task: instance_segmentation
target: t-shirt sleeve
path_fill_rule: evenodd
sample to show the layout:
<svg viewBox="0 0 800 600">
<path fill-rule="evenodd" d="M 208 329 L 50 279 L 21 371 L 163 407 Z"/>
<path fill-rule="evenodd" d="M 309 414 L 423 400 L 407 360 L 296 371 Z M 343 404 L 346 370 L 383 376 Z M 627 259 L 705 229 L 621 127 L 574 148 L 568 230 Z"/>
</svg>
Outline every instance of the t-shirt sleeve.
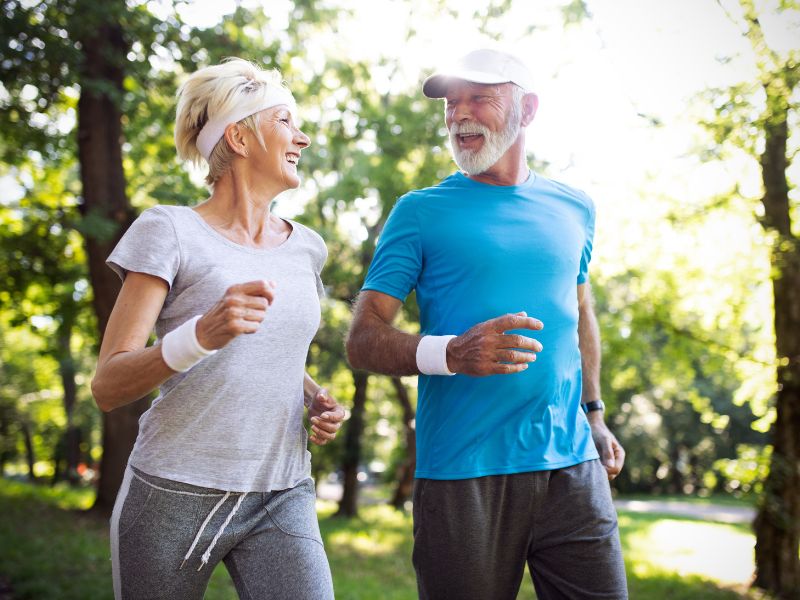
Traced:
<svg viewBox="0 0 800 600">
<path fill-rule="evenodd" d="M 167 213 L 158 207 L 154 207 L 143 212 L 133 223 L 125 233 L 106 261 L 107 265 L 124 280 L 127 272 L 138 272 L 156 276 L 164 280 L 171 287 L 180 265 L 180 246 L 174 226 Z"/>
<path fill-rule="evenodd" d="M 374 256 L 361 291 L 373 290 L 387 294 L 404 301 L 407 295 L 416 287 L 422 264 L 422 255 L 420 233 L 414 202 L 406 195 L 397 202 L 389 216 L 379 238 Z"/>
<path fill-rule="evenodd" d="M 587 203 L 588 216 L 586 226 L 586 235 L 580 263 L 580 268 L 577 280 L 577 284 L 582 284 L 587 282 L 589 278 L 589 264 L 591 260 L 593 245 L 593 240 L 595 228 L 595 217 L 596 215 L 594 203 L 588 196 L 584 196 Z"/>
</svg>

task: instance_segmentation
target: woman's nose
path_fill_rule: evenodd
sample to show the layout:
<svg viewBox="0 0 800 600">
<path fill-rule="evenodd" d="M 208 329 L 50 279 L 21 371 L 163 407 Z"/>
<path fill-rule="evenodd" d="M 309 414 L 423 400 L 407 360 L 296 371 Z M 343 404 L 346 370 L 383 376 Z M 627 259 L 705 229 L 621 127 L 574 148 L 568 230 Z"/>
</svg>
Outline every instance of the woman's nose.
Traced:
<svg viewBox="0 0 800 600">
<path fill-rule="evenodd" d="M 294 140 L 296 144 L 302 148 L 307 148 L 310 144 L 310 138 L 303 132 L 298 130 Z"/>
</svg>

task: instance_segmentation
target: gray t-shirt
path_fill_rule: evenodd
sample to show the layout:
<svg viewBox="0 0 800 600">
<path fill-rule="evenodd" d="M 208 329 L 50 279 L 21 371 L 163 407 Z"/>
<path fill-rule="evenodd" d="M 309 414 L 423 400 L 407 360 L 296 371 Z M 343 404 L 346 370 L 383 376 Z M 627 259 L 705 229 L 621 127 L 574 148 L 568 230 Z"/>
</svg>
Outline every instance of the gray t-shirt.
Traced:
<svg viewBox="0 0 800 600">
<path fill-rule="evenodd" d="M 310 457 L 303 420 L 303 381 L 308 347 L 320 324 L 321 270 L 328 255 L 322 237 L 301 224 L 289 220 L 293 230 L 287 240 L 277 248 L 259 249 L 242 246 L 217 233 L 193 208 L 177 206 L 158 206 L 144 211 L 125 234 L 106 262 L 123 279 L 127 270 L 161 277 L 171 286 L 154 329 L 159 339 L 195 315 L 206 313 L 231 285 L 264 278 L 276 282 L 275 297 L 257 333 L 237 336 L 229 344 L 184 373 L 177 373 L 162 384 L 159 396 L 141 418 L 139 433 L 129 464 L 149 474 L 195 485 L 239 492 L 261 492 L 291 488 L 310 474 Z"/>
</svg>

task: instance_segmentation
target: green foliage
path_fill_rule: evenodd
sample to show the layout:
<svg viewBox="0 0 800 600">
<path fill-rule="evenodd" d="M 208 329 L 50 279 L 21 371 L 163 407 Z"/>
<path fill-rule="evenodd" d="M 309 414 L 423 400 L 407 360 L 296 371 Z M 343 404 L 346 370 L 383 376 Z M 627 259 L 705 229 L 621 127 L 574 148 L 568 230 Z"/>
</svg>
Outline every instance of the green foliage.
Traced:
<svg viewBox="0 0 800 600">
<path fill-rule="evenodd" d="M 734 404 L 733 399 L 740 382 L 730 355 L 734 352 L 728 345 L 712 341 L 702 324 L 702 316 L 681 310 L 678 303 L 679 294 L 674 277 L 670 272 L 648 273 L 631 271 L 603 280 L 595 286 L 598 317 L 603 335 L 604 368 L 602 374 L 603 397 L 608 400 L 613 426 L 627 452 L 626 467 L 614 484 L 622 491 L 652 491 L 658 493 L 708 493 L 731 482 L 723 472 L 718 477 L 706 477 L 718 459 L 735 457 L 737 442 L 763 443 L 763 437 L 751 428 L 755 417 L 749 408 Z"/>
<path fill-rule="evenodd" d="M 714 468 L 726 477 L 732 489 L 740 490 L 745 493 L 761 494 L 763 490 L 763 483 L 767 477 L 772 451 L 771 446 L 765 446 L 742 444 L 737 447 L 736 458 L 722 459 L 715 462 Z"/>
</svg>

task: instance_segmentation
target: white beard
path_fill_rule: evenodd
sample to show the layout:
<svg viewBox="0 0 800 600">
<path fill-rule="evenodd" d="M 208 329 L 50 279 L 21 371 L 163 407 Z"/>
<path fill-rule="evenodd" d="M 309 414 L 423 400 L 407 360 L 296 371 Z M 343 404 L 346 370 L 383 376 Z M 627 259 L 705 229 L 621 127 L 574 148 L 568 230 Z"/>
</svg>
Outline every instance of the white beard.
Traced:
<svg viewBox="0 0 800 600">
<path fill-rule="evenodd" d="M 506 126 L 501 132 L 493 132 L 484 126 L 476 122 L 453 123 L 449 131 L 450 142 L 454 159 L 459 168 L 468 175 L 477 175 L 486 171 L 499 161 L 517 139 L 521 128 L 519 111 L 511 110 Z M 484 143 L 479 150 L 464 150 L 459 147 L 456 134 L 478 133 L 484 136 Z"/>
</svg>

